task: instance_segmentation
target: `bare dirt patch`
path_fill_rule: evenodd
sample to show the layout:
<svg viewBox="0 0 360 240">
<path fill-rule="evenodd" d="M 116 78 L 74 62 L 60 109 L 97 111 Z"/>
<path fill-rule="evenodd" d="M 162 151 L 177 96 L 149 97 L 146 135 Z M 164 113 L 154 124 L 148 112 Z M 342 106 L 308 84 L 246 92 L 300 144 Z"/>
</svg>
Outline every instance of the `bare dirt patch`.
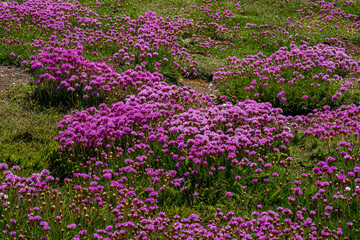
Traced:
<svg viewBox="0 0 360 240">
<path fill-rule="evenodd" d="M 224 46 L 230 46 L 231 44 L 231 42 L 226 40 L 214 40 L 207 36 L 202 35 L 200 36 L 193 37 L 193 40 L 197 42 L 209 42 L 213 44 L 211 45 Z"/>
<path fill-rule="evenodd" d="M 216 88 L 215 84 L 213 82 L 209 82 L 201 79 L 182 79 L 179 81 L 179 85 L 182 86 L 186 86 L 194 90 L 196 94 L 203 93 L 204 95 L 208 95 L 214 99 L 215 99 L 217 91 Z"/>
<path fill-rule="evenodd" d="M 32 80 L 30 74 L 19 68 L 15 66 L 0 66 L 0 91 L 8 88 L 14 85 L 21 84 L 27 84 L 31 82 Z"/>
<path fill-rule="evenodd" d="M 193 54 L 201 55 L 206 57 L 210 57 L 211 55 L 208 53 L 204 51 L 200 50 L 189 50 L 188 53 Z"/>
</svg>

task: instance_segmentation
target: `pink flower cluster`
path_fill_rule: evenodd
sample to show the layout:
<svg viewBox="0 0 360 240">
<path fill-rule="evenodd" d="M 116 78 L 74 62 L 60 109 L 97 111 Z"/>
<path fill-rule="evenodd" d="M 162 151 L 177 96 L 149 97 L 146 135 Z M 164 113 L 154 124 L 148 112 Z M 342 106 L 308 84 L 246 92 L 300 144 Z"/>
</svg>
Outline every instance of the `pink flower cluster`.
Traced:
<svg viewBox="0 0 360 240">
<path fill-rule="evenodd" d="M 52 89 L 57 92 L 75 92 L 80 93 L 85 98 L 92 97 L 107 96 L 111 95 L 118 99 L 124 98 L 128 93 L 136 93 L 138 87 L 143 86 L 151 85 L 162 80 L 162 76 L 158 73 L 154 73 L 131 70 L 131 69 L 121 73 L 117 73 L 112 67 L 108 66 L 103 62 L 93 62 L 86 60 L 82 55 L 82 47 L 80 46 L 76 49 L 67 49 L 59 47 L 53 47 L 49 46 L 43 48 L 38 56 L 31 56 L 31 67 L 39 76 L 36 83 L 45 85 L 50 90 Z"/>
<path fill-rule="evenodd" d="M 324 102 L 335 101 L 347 90 L 351 88 L 360 81 L 358 78 L 360 72 L 359 67 L 359 62 L 344 53 L 344 49 L 321 44 L 312 47 L 306 43 L 300 46 L 292 45 L 289 51 L 285 46 L 267 58 L 262 52 L 255 55 L 251 55 L 243 59 L 238 59 L 235 57 L 229 57 L 229 66 L 221 68 L 220 71 L 214 73 L 214 79 L 219 83 L 220 91 L 225 93 L 227 88 L 233 83 L 243 86 L 244 98 L 261 99 L 272 100 L 273 103 L 280 102 L 279 106 L 288 107 L 287 99 L 289 95 L 293 101 L 306 102 L 316 102 L 320 101 Z M 324 88 L 329 90 L 324 92 L 325 95 L 319 98 L 319 94 Z M 341 85 L 337 88 L 331 89 L 329 86 L 336 86 Z M 282 90 L 279 92 L 272 92 L 273 89 Z M 304 92 L 299 92 L 300 88 Z"/>
</svg>

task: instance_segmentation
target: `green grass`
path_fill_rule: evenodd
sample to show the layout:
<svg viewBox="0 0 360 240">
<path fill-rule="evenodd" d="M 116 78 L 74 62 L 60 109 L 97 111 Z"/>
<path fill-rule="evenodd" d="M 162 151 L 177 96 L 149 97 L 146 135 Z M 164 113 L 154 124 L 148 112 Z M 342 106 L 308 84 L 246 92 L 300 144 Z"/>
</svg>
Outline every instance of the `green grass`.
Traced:
<svg viewBox="0 0 360 240">
<path fill-rule="evenodd" d="M 19 165 L 29 172 L 38 171 L 49 166 L 49 162 L 52 154 L 56 148 L 53 138 L 57 135 L 58 131 L 56 128 L 57 124 L 63 117 L 64 113 L 60 112 L 55 109 L 39 107 L 37 103 L 30 100 L 31 89 L 27 86 L 16 86 L 6 91 L 1 91 L 0 96 L 0 162 L 4 162 L 10 165 Z"/>
</svg>

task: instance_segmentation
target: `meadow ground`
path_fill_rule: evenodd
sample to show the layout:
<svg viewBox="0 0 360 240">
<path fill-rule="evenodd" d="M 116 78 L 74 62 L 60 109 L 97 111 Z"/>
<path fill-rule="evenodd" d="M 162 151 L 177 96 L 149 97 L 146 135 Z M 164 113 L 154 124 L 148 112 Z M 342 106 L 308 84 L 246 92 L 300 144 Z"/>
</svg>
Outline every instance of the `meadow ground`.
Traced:
<svg viewBox="0 0 360 240">
<path fill-rule="evenodd" d="M 0 148 L 0 221 L 1 239 L 360 239 L 360 164 L 360 105 L 360 1 L 254 0 L 166 0 L 119 0 L 91 1 L 54 0 L 48 1 L 30 0 L 26 1 L 1 1 L 0 6 Z"/>
</svg>

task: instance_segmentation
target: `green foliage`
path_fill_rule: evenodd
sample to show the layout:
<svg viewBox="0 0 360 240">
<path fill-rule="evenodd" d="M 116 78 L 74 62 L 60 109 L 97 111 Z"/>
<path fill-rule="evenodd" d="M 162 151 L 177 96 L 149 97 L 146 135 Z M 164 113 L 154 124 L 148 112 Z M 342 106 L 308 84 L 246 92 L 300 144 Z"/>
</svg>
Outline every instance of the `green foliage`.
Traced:
<svg viewBox="0 0 360 240">
<path fill-rule="evenodd" d="M 225 60 L 216 58 L 214 57 L 207 57 L 200 55 L 196 55 L 194 59 L 194 60 L 198 62 L 199 64 L 196 68 L 196 72 L 197 76 L 195 77 L 194 75 L 194 78 L 199 78 L 208 81 L 212 81 L 213 77 L 213 72 L 220 68 L 221 67 L 225 64 Z M 191 75 L 190 78 L 192 77 Z"/>
<path fill-rule="evenodd" d="M 170 84 L 177 84 L 181 77 L 181 75 L 176 69 L 172 69 L 171 68 L 163 70 L 163 72 L 159 72 L 163 75 L 163 80 L 166 82 Z"/>
<path fill-rule="evenodd" d="M 31 172 L 42 169 L 47 167 L 52 157 L 51 153 L 54 146 L 53 139 L 57 133 L 56 124 L 64 115 L 54 109 L 40 107 L 37 102 L 32 102 L 29 96 L 30 90 L 28 86 L 16 86 L 8 90 L 0 93 L 0 162 L 5 162 L 11 165 L 19 165 L 27 171 Z"/>
<path fill-rule="evenodd" d="M 226 95 L 229 101 L 234 102 L 243 101 L 248 98 L 253 99 L 256 92 L 261 94 L 254 100 L 261 102 L 270 102 L 272 106 L 282 108 L 283 114 L 292 116 L 306 114 L 311 112 L 315 109 L 322 109 L 323 106 L 328 105 L 333 108 L 336 108 L 342 105 L 347 105 L 353 103 L 358 103 L 360 100 L 360 90 L 357 88 L 343 93 L 338 100 L 334 101 L 330 98 L 339 91 L 339 84 L 333 82 L 331 83 L 324 83 L 320 81 L 312 80 L 315 86 L 319 83 L 321 85 L 319 89 L 301 82 L 296 83 L 290 86 L 287 83 L 279 84 L 275 82 L 270 78 L 268 82 L 270 84 L 267 87 L 261 86 L 251 91 L 246 90 L 243 88 L 250 86 L 254 78 L 255 77 L 251 75 L 238 78 L 231 78 L 219 85 L 219 89 L 220 95 Z M 286 94 L 286 103 L 281 102 L 277 95 L 282 89 Z M 303 94 L 310 97 L 307 99 L 302 99 Z"/>
</svg>

